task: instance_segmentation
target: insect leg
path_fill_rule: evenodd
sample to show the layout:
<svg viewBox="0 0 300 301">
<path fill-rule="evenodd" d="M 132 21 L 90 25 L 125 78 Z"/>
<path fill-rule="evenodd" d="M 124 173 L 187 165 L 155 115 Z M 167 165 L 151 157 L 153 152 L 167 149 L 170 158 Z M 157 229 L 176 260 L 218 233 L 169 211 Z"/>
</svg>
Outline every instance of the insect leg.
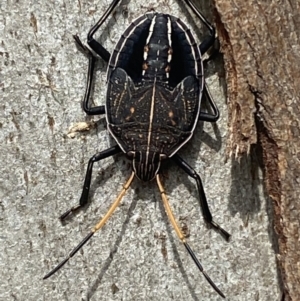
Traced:
<svg viewBox="0 0 300 301">
<path fill-rule="evenodd" d="M 60 216 L 61 220 L 65 219 L 68 215 L 75 211 L 86 204 L 88 200 L 88 197 L 90 188 L 92 173 L 93 164 L 96 162 L 108 157 L 112 156 L 120 152 L 121 152 L 121 148 L 117 145 L 108 149 L 98 153 L 91 157 L 88 164 L 84 183 L 82 193 L 79 201 L 79 205 L 73 207 L 68 210 Z"/>
<path fill-rule="evenodd" d="M 167 213 L 169 219 L 178 237 L 184 245 L 186 249 L 201 272 L 209 283 L 219 295 L 225 298 L 225 296 L 224 295 L 211 279 L 203 268 L 202 265 L 191 248 L 186 241 L 185 237 L 178 225 L 173 214 L 166 196 L 163 185 L 161 183 L 159 175 L 157 173 L 156 177 L 157 183 L 159 188 L 165 209 Z"/>
<path fill-rule="evenodd" d="M 230 237 L 230 234 L 222 228 L 216 223 L 214 222 L 210 211 L 208 205 L 202 182 L 200 177 L 193 168 L 186 163 L 178 154 L 176 154 L 172 156 L 172 158 L 187 174 L 196 180 L 198 190 L 200 199 L 200 202 L 203 214 L 205 220 L 223 235 L 226 240 L 228 241 Z"/>
<path fill-rule="evenodd" d="M 110 57 L 110 53 L 98 42 L 93 38 L 93 37 L 96 32 L 101 26 L 105 21 L 117 5 L 119 4 L 120 0 L 114 0 L 110 5 L 106 11 L 95 25 L 92 27 L 87 36 L 87 42 L 90 47 L 105 61 L 108 62 Z"/>
<path fill-rule="evenodd" d="M 212 109 L 213 113 L 203 112 L 201 110 L 199 116 L 198 121 L 216 122 L 219 118 L 219 111 L 215 103 L 206 83 L 205 82 L 203 93 L 203 95 L 208 102 L 211 109 Z"/>
<path fill-rule="evenodd" d="M 77 46 L 84 54 L 88 56 L 89 62 L 87 80 L 85 94 L 82 106 L 87 115 L 94 115 L 105 114 L 105 107 L 103 104 L 102 106 L 90 107 L 89 102 L 94 75 L 94 71 L 95 65 L 97 59 L 95 55 L 91 52 L 91 50 L 84 45 L 81 41 L 77 35 L 73 35 L 74 39 Z"/>
<path fill-rule="evenodd" d="M 205 37 L 203 41 L 200 45 L 200 51 L 202 55 L 212 46 L 214 45 L 214 40 L 215 42 L 216 36 L 215 29 L 210 23 L 190 0 L 185 0 L 186 4 L 190 7 L 208 29 L 210 33 L 207 37 Z"/>
<path fill-rule="evenodd" d="M 105 114 L 105 106 L 90 107 L 89 102 L 92 84 L 94 76 L 94 69 L 97 58 L 81 41 L 77 35 L 73 35 L 75 41 L 79 49 L 87 55 L 89 59 L 89 63 L 87 81 L 85 94 L 83 102 L 83 109 L 87 115 L 94 115 Z M 121 0 L 114 0 L 106 11 L 96 24 L 92 28 L 88 33 L 87 42 L 90 47 L 105 61 L 108 62 L 110 57 L 110 53 L 99 43 L 95 40 L 94 40 L 93 36 L 95 33 L 105 21 L 109 15 L 116 6 Z"/>
<path fill-rule="evenodd" d="M 105 215 L 100 221 L 83 240 L 72 250 L 66 258 L 47 274 L 45 275 L 43 279 L 47 279 L 48 278 L 58 271 L 65 263 L 69 261 L 69 259 L 75 255 L 87 242 L 94 234 L 96 232 L 103 227 L 103 226 L 118 206 L 124 195 L 130 186 L 134 177 L 133 171 L 130 177 L 123 187 L 123 188 L 121 192 L 111 206 L 108 211 Z"/>
<path fill-rule="evenodd" d="M 205 37 L 199 47 L 200 49 L 201 55 L 205 54 L 208 50 L 209 48 L 213 46 L 216 39 L 216 34 L 215 29 L 211 24 L 190 0 L 185 0 L 186 3 L 194 12 L 201 20 L 206 27 L 207 27 L 209 31 L 209 35 Z M 204 94 L 209 103 L 209 104 L 213 111 L 213 114 L 208 113 L 204 112 L 200 112 L 199 119 L 199 120 L 211 122 L 216 122 L 219 118 L 219 111 L 210 93 L 206 84 L 205 82 L 204 90 Z M 206 59 L 210 61 L 210 58 Z"/>
</svg>

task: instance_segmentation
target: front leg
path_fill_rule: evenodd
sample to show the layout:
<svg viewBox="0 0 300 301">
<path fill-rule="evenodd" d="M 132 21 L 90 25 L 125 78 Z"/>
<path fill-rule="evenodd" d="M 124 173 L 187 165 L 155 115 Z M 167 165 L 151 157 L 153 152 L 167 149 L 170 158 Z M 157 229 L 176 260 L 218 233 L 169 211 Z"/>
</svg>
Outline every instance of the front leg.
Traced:
<svg viewBox="0 0 300 301">
<path fill-rule="evenodd" d="M 85 94 L 82 106 L 87 115 L 96 115 L 105 114 L 105 105 L 93 107 L 90 106 L 89 102 L 91 91 L 94 75 L 95 64 L 97 59 L 97 57 L 93 54 L 91 50 L 83 44 L 77 35 L 73 35 L 76 44 L 80 51 L 81 51 L 86 55 L 88 56 L 89 62 L 86 87 Z"/>
<path fill-rule="evenodd" d="M 83 44 L 77 35 L 73 35 L 78 48 L 89 57 L 89 64 L 88 71 L 86 89 L 85 94 L 83 102 L 83 109 L 87 115 L 96 115 L 105 114 L 105 106 L 100 106 L 92 107 L 89 105 L 89 101 L 91 92 L 91 89 L 94 77 L 94 73 L 95 65 L 97 58 L 91 50 Z M 87 39 L 87 43 L 92 50 L 97 54 L 106 62 L 108 62 L 110 58 L 110 54 L 100 43 L 96 41 L 93 37 L 96 32 L 105 21 L 121 0 L 114 0 L 106 11 L 95 25 L 91 29 L 88 34 Z"/>
<path fill-rule="evenodd" d="M 110 53 L 98 42 L 94 39 L 94 35 L 99 29 L 109 16 L 117 5 L 119 4 L 120 0 L 114 0 L 110 5 L 106 11 L 99 20 L 91 29 L 88 34 L 87 38 L 87 42 L 91 49 L 101 57 L 104 61 L 108 62 L 110 58 Z"/>
<path fill-rule="evenodd" d="M 203 41 L 200 45 L 199 47 L 200 49 L 201 55 L 205 54 L 210 47 L 213 46 L 216 38 L 215 29 L 211 24 L 204 16 L 199 10 L 192 2 L 191 0 L 184 0 L 186 3 L 194 12 L 206 27 L 209 31 L 209 35 L 205 37 Z"/>
</svg>

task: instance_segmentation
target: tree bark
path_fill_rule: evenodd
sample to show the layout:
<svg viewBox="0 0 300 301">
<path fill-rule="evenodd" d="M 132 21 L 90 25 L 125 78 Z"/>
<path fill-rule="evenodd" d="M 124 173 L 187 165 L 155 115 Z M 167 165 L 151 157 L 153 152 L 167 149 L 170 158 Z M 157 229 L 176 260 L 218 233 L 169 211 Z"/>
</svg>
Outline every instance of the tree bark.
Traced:
<svg viewBox="0 0 300 301">
<path fill-rule="evenodd" d="M 278 238 L 278 262 L 282 277 L 284 289 L 284 296 L 282 300 L 299 300 L 300 292 L 300 262 L 299 218 L 300 208 L 299 196 L 300 168 L 300 145 L 299 134 L 300 104 L 299 100 L 300 86 L 300 2 L 296 0 L 267 0 L 233 0 L 226 1 L 220 0 L 214 0 L 217 29 L 221 45 L 221 50 L 224 55 L 228 91 L 229 121 L 229 128 L 230 132 L 228 144 L 229 154 L 237 158 L 249 153 L 252 145 L 256 144 L 260 145 L 261 154 L 264 170 L 264 177 L 266 190 L 273 202 L 274 208 L 274 225 Z"/>
</svg>

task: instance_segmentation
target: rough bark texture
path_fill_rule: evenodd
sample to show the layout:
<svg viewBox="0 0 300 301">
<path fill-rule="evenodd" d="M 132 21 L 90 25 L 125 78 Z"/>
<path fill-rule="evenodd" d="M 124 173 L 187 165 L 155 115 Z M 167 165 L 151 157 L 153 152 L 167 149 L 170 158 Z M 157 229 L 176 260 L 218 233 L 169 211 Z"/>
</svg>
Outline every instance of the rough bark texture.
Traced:
<svg viewBox="0 0 300 301">
<path fill-rule="evenodd" d="M 300 220 L 300 203 L 299 199 L 300 189 L 300 99 L 300 4 L 299 0 L 265 1 L 247 1 L 241 0 L 231 1 L 215 0 L 217 26 L 224 56 L 227 77 L 229 114 L 229 152 L 237 157 L 249 152 L 251 145 L 257 143 L 261 146 L 264 170 L 264 177 L 267 193 L 273 201 L 275 217 L 275 229 L 278 235 L 279 253 L 277 258 L 281 270 L 286 300 L 298 301 L 300 297 L 300 242 L 299 238 Z"/>
</svg>

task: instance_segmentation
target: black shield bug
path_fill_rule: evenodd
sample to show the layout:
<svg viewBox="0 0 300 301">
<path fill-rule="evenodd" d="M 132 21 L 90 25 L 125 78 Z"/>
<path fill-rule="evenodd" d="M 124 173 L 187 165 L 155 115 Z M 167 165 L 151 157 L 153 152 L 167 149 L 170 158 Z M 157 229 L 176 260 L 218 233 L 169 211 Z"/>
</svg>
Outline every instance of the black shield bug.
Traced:
<svg viewBox="0 0 300 301">
<path fill-rule="evenodd" d="M 212 26 L 190 0 L 184 1 L 209 30 L 209 34 L 198 47 L 187 26 L 179 19 L 171 15 L 153 12 L 140 16 L 126 29 L 114 49 L 112 55 L 100 44 L 93 37 L 121 0 L 114 0 L 101 18 L 88 33 L 87 43 L 93 51 L 108 63 L 108 84 L 106 105 L 93 107 L 89 104 L 95 64 L 97 58 L 92 51 L 83 44 L 78 37 L 74 36 L 76 43 L 89 57 L 89 65 L 86 91 L 83 103 L 83 109 L 89 115 L 106 114 L 108 130 L 118 144 L 94 155 L 89 161 L 79 205 L 73 207 L 60 216 L 62 220 L 70 214 L 87 203 L 90 188 L 93 166 L 95 162 L 122 152 L 132 161 L 132 173 L 122 190 L 106 214 L 92 230 L 69 254 L 62 262 L 46 275 L 44 279 L 48 278 L 63 266 L 105 223 L 119 204 L 122 198 L 135 176 L 144 182 L 156 179 L 166 212 L 177 235 L 199 269 L 213 288 L 223 297 L 224 295 L 205 272 L 201 264 L 188 244 L 184 235 L 177 223 L 170 207 L 160 179 L 160 167 L 163 160 L 171 159 L 196 181 L 201 205 L 205 220 L 228 240 L 230 235 L 214 221 L 210 212 L 200 177 L 193 168 L 186 163 L 177 153 L 180 148 L 189 141 L 192 136 L 198 121 L 216 122 L 219 117 L 219 112 L 209 92 L 204 79 L 202 56 L 214 44 L 215 38 L 215 30 Z M 203 95 L 207 100 L 212 112 L 202 111 L 200 107 Z"/>
</svg>

